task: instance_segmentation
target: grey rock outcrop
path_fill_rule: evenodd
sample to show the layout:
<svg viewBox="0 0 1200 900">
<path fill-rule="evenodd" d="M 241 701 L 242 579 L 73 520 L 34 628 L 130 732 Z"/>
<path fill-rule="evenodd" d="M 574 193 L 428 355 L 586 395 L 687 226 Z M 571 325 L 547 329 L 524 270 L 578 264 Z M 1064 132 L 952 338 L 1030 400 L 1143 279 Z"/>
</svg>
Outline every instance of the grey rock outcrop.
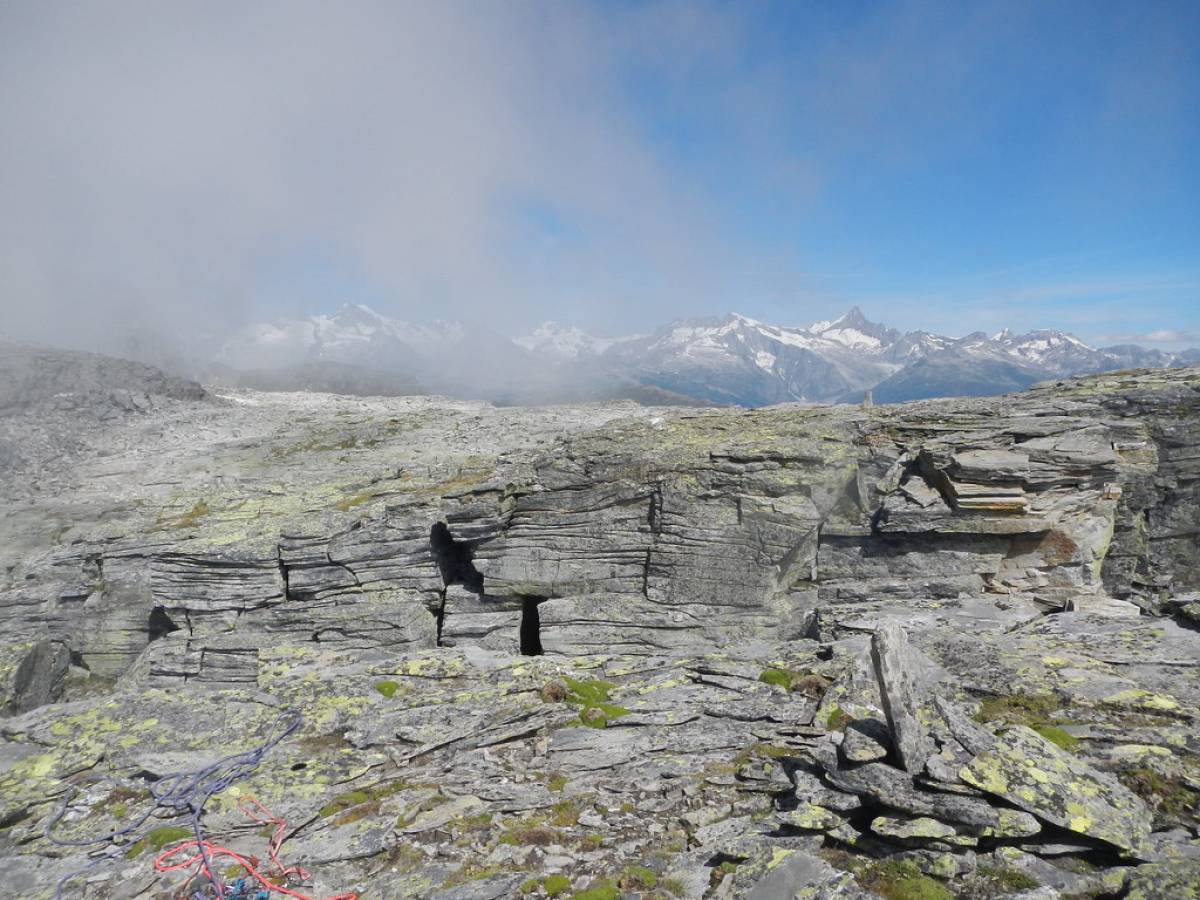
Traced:
<svg viewBox="0 0 1200 900">
<path fill-rule="evenodd" d="M 1016 868 L 1045 883 L 1119 891 L 1132 870 L 1194 844 L 1200 637 L 1186 612 L 1200 584 L 1200 369 L 1084 378 L 1004 398 L 871 407 L 687 410 L 608 406 L 516 410 L 427 398 L 353 398 L 235 392 L 209 399 L 159 398 L 149 409 L 88 421 L 65 457 L 22 456 L 1 483 L 7 514 L 0 522 L 0 621 L 4 627 L 0 737 L 0 860 L 19 868 L 36 859 L 39 890 L 69 862 L 39 835 L 58 802 L 80 785 L 61 826 L 81 832 L 143 795 L 145 779 L 211 760 L 221 747 L 252 747 L 282 709 L 299 709 L 305 721 L 246 784 L 294 822 L 294 845 L 331 893 L 347 884 L 397 897 L 494 891 L 565 872 L 577 888 L 610 880 L 645 894 L 645 867 L 696 897 L 772 892 L 777 878 L 834 897 L 896 872 L 989 890 L 987 867 Z M 223 840 L 247 837 L 228 796 L 210 812 Z M 6 435 L 38 434 L 45 407 L 5 417 Z M 1088 858 L 1097 872 L 1057 876 L 1062 858 Z M 149 859 L 133 856 L 125 869 L 156 885 Z M 107 897 L 114 887 L 100 876 L 83 891 Z M 1077 785 L 1087 799 L 1077 810 L 1063 785 Z"/>
</svg>

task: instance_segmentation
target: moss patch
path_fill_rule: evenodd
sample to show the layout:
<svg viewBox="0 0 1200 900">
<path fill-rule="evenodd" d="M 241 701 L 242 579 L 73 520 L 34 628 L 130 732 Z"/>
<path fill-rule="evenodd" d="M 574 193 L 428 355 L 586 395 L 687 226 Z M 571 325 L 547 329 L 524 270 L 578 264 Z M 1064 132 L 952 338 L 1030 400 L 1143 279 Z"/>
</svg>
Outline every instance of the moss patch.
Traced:
<svg viewBox="0 0 1200 900">
<path fill-rule="evenodd" d="M 977 872 L 977 878 L 988 892 L 989 897 L 998 894 L 1013 894 L 1035 889 L 1039 886 L 1039 882 L 1027 874 L 1017 869 L 997 866 L 979 865 Z"/>
<path fill-rule="evenodd" d="M 571 895 L 571 900 L 620 900 L 621 895 L 619 890 L 615 885 L 608 881 L 604 881 L 596 884 L 585 890 L 576 892 Z"/>
<path fill-rule="evenodd" d="M 710 874 L 710 886 L 715 887 L 719 886 L 724 879 L 734 873 L 738 867 L 738 863 L 730 860 L 726 860 L 715 866 Z"/>
<path fill-rule="evenodd" d="M 618 880 L 618 886 L 625 891 L 649 891 L 654 889 L 658 882 L 658 876 L 654 871 L 646 867 L 638 865 L 625 867 Z"/>
<path fill-rule="evenodd" d="M 576 679 L 567 676 L 564 680 L 569 691 L 564 701 L 581 709 L 579 723 L 589 727 L 605 728 L 610 720 L 629 714 L 630 710 L 609 702 L 611 691 L 617 686 L 613 683 L 597 679 Z"/>
<path fill-rule="evenodd" d="M 1193 789 L 1180 777 L 1167 775 L 1148 767 L 1140 767 L 1118 773 L 1118 777 L 1123 784 L 1146 801 L 1152 808 L 1171 816 L 1197 818 L 1197 810 L 1200 803 L 1200 793 Z"/>
<path fill-rule="evenodd" d="M 148 849 L 152 850 L 157 853 L 169 844 L 195 838 L 193 829 L 182 826 L 164 826 L 150 830 L 138 841 L 129 847 L 125 854 L 126 858 L 133 859 L 139 856 Z"/>
<path fill-rule="evenodd" d="M 375 690 L 380 694 L 387 699 L 392 699 L 395 695 L 399 687 L 399 683 L 392 680 L 379 681 L 374 686 Z"/>
<path fill-rule="evenodd" d="M 954 894 L 938 880 L 922 873 L 914 861 L 908 860 L 870 860 L 839 850 L 825 850 L 820 855 L 836 867 L 853 874 L 861 887 L 887 900 L 954 900 Z"/>
<path fill-rule="evenodd" d="M 1062 749 L 1072 751 L 1078 746 L 1079 740 L 1060 727 L 1061 721 L 1051 718 L 1063 708 L 1058 698 L 1051 694 L 1017 694 L 984 698 L 975 719 L 981 723 L 1002 722 L 1029 727 Z"/>
<path fill-rule="evenodd" d="M 322 807 L 319 813 L 321 817 L 326 818 L 337 815 L 356 806 L 369 802 L 372 798 L 370 794 L 363 790 L 356 790 L 336 797 L 329 803 Z"/>
<path fill-rule="evenodd" d="M 571 889 L 571 879 L 561 874 L 553 874 L 540 879 L 535 878 L 525 881 L 521 886 L 521 893 L 526 894 L 536 893 L 539 889 L 547 896 L 553 898 L 562 896 Z"/>
<path fill-rule="evenodd" d="M 831 731 L 843 731 L 847 725 L 854 721 L 854 717 L 846 712 L 839 706 L 835 705 L 830 709 L 826 719 L 826 730 Z"/>
<path fill-rule="evenodd" d="M 797 692 L 818 701 L 823 697 L 830 685 L 830 681 L 822 676 L 810 673 L 804 673 L 784 668 L 769 668 L 761 672 L 757 679 L 761 682 L 782 687 L 790 692 Z"/>
<path fill-rule="evenodd" d="M 684 898 L 687 894 L 687 889 L 684 883 L 680 880 L 676 878 L 666 878 L 659 882 L 661 889 L 670 895 L 679 898 Z"/>
</svg>

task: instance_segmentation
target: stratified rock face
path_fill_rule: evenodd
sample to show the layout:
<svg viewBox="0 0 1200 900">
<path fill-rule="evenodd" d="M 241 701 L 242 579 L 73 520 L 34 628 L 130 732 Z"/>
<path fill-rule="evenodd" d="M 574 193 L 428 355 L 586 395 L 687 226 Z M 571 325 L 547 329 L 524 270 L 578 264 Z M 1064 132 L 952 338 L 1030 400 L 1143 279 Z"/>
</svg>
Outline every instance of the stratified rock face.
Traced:
<svg viewBox="0 0 1200 900">
<path fill-rule="evenodd" d="M 904 877 L 970 881 L 979 897 L 994 888 L 975 862 L 1018 870 L 1067 893 L 1118 891 L 1137 863 L 1188 857 L 1194 844 L 1200 637 L 1187 613 L 1200 586 L 1200 369 L 1088 378 L 999 399 L 942 401 L 901 406 L 699 411 L 618 406 L 506 409 L 427 398 L 357 398 L 236 392 L 196 402 L 172 397 L 77 427 L 72 452 L 52 467 L 34 453 L 6 462 L 0 530 L 0 700 L 0 860 L 38 880 L 67 873 L 66 861 L 38 835 L 73 778 L 87 788 L 61 823 L 69 830 L 112 817 L 111 777 L 135 794 L 143 772 L 158 777 L 258 743 L 280 709 L 299 709 L 305 721 L 247 788 L 281 804 L 295 823 L 298 860 L 385 897 L 514 896 L 524 879 L 567 871 L 581 888 L 608 875 L 636 893 L 642 875 L 621 870 L 640 859 L 690 896 L 771 896 L 784 870 L 818 896 L 854 896 L 846 875 L 812 854 L 822 848 L 893 857 Z M 1058 871 L 1048 860 L 1066 855 L 1100 861 L 1096 876 Z M 5 418 L 5 435 L 21 435 L 46 409 L 38 405 Z M 228 836 L 240 827 L 230 794 L 212 820 Z M 129 866 L 150 886 L 157 878 L 143 859 Z M 855 870 L 863 886 L 889 873 Z"/>
<path fill-rule="evenodd" d="M 411 468 L 322 470 L 330 454 L 367 448 L 378 466 L 409 428 L 400 417 L 382 425 L 277 432 L 261 445 L 225 453 L 217 482 L 178 491 L 154 518 L 85 529 L 50 559 L 59 595 L 19 606 L 6 618 L 15 640 L 53 638 L 80 652 L 89 669 L 115 677 L 149 644 L 148 618 L 155 608 L 181 629 L 167 640 L 190 642 L 188 677 L 224 681 L 235 674 L 221 645 L 231 633 L 250 646 L 269 640 L 332 640 L 368 648 L 437 642 L 417 612 L 436 618 L 448 643 L 520 646 L 523 621 L 527 646 L 567 655 L 611 649 L 651 654 L 859 629 L 892 608 L 909 616 L 916 601 L 953 611 L 967 598 L 1023 597 L 1044 609 L 1122 609 L 1112 595 L 1152 608 L 1164 593 L 1198 587 L 1200 511 L 1197 375 L 1188 370 L 1080 381 L 998 400 L 966 400 L 869 409 L 849 407 L 651 414 L 588 432 L 579 416 L 550 452 L 471 456 L 468 474 L 437 459 L 436 427 L 420 429 L 430 446 L 400 456 L 424 460 L 425 478 Z M 458 561 L 449 568 L 439 562 L 432 526 Z M 274 467 L 299 473 L 300 485 L 270 482 Z M 395 623 L 384 628 L 368 624 L 378 614 Z M 534 413 L 510 412 L 514 426 Z M 363 628 L 346 625 L 361 612 Z"/>
</svg>

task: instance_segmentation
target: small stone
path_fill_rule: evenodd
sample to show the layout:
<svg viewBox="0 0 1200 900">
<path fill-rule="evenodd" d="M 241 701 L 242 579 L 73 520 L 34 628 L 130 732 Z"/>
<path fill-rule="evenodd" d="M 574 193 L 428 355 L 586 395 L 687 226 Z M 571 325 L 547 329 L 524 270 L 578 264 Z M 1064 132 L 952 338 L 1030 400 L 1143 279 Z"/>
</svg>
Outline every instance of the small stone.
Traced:
<svg viewBox="0 0 1200 900">
<path fill-rule="evenodd" d="M 949 844 L 964 846 L 973 846 L 978 842 L 972 835 L 961 835 L 954 826 L 929 817 L 909 817 L 878 816 L 871 822 L 871 830 L 881 836 L 897 840 L 905 844 L 919 844 L 931 842 L 943 842 Z"/>
<path fill-rule="evenodd" d="M 552 703 L 563 702 L 569 694 L 568 686 L 563 681 L 557 680 L 553 680 L 548 682 L 541 688 L 540 695 L 543 701 Z"/>
<path fill-rule="evenodd" d="M 1179 859 L 1137 867 L 1130 875 L 1128 892 L 1125 896 L 1127 900 L 1160 900 L 1160 898 L 1192 898 L 1200 896 L 1200 859 Z"/>
<path fill-rule="evenodd" d="M 886 723 L 874 718 L 862 718 L 850 723 L 846 728 L 840 750 L 842 758 L 851 763 L 876 761 L 887 756 L 891 743 Z"/>
<path fill-rule="evenodd" d="M 939 696 L 934 698 L 934 704 L 950 732 L 962 747 L 972 754 L 978 754 L 992 749 L 995 745 L 995 739 L 992 733 L 973 721 L 960 707 L 943 697 Z"/>
<path fill-rule="evenodd" d="M 819 831 L 826 831 L 842 823 L 844 819 L 836 813 L 823 807 L 812 804 L 804 803 L 795 809 L 777 814 L 778 820 L 784 824 L 804 830 Z"/>
<path fill-rule="evenodd" d="M 1042 830 L 1041 825 L 1035 817 L 1024 811 L 1005 808 L 997 808 L 997 813 L 999 820 L 996 825 L 983 830 L 982 836 L 1004 838 L 1026 837 L 1038 834 Z"/>
</svg>

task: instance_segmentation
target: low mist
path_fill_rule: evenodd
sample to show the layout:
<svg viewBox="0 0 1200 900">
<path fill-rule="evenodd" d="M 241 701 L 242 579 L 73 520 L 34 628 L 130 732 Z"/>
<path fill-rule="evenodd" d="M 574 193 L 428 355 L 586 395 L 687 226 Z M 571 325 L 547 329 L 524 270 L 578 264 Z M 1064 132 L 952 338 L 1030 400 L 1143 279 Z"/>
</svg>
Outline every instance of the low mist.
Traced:
<svg viewBox="0 0 1200 900">
<path fill-rule="evenodd" d="M 516 335 L 554 310 L 561 315 L 600 304 L 614 322 L 667 286 L 681 299 L 701 296 L 715 246 L 690 200 L 626 119 L 614 96 L 612 69 L 646 52 L 640 42 L 662 33 L 666 44 L 696 16 L 681 7 L 640 13 L 636 41 L 588 7 L 553 4 L 265 3 L 164 4 L 136 3 L 7 5 L 0 12 L 0 103 L 6 123 L 0 141 L 0 274 L 4 286 L 1 331 L 15 337 L 151 358 L 206 356 L 233 327 L 260 318 L 332 311 L 345 300 L 369 298 L 383 312 L 417 320 L 464 319 Z"/>
</svg>

